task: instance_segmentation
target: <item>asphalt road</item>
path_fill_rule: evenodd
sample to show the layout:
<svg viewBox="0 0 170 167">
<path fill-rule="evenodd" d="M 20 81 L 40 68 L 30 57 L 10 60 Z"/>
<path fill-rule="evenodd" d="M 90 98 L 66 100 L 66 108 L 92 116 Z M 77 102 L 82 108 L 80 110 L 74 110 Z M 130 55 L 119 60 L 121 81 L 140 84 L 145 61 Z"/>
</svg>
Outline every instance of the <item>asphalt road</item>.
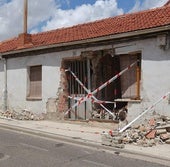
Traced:
<svg viewBox="0 0 170 167">
<path fill-rule="evenodd" d="M 131 158 L 127 156 L 123 156 L 123 154 L 119 152 L 112 152 L 112 153 L 98 149 L 85 147 L 73 144 L 66 143 L 63 141 L 57 141 L 30 135 L 19 132 L 12 131 L 3 129 L 0 128 L 0 167 L 133 167 L 165 167 L 165 166 L 151 162 L 149 162 L 142 160 Z"/>
</svg>

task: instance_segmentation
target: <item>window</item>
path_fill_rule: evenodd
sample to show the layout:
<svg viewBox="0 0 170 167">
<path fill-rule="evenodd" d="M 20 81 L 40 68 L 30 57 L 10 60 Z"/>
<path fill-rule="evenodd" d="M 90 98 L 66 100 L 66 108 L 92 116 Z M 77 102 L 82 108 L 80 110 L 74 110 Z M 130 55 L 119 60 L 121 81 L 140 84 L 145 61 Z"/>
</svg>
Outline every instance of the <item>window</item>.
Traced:
<svg viewBox="0 0 170 167">
<path fill-rule="evenodd" d="M 141 55 L 139 54 L 132 55 L 128 54 L 130 55 L 121 55 L 120 58 L 120 67 L 121 71 L 127 67 L 131 64 L 138 60 L 139 60 L 139 63 L 137 63 L 131 68 L 122 75 L 121 74 L 120 80 L 121 78 L 121 90 L 122 98 L 125 99 L 130 98 L 128 99 L 139 100 L 140 98 L 140 74 L 141 76 L 140 71 L 141 71 L 140 68 L 141 68 L 140 65 Z"/>
<path fill-rule="evenodd" d="M 40 65 L 36 65 L 38 66 L 33 66 L 29 67 L 28 72 L 28 80 L 27 99 L 30 100 L 41 100 L 42 96 L 42 66 Z"/>
<path fill-rule="evenodd" d="M 68 62 L 67 61 L 68 67 L 78 78 L 85 86 L 86 87 L 88 87 L 88 81 L 87 76 L 88 78 L 87 70 L 88 72 L 87 67 L 87 60 L 77 60 Z M 70 96 L 72 94 L 85 94 L 88 92 L 85 92 L 85 91 L 82 87 L 75 79 L 70 73 L 67 73 L 67 77 L 69 84 L 69 92 Z"/>
</svg>

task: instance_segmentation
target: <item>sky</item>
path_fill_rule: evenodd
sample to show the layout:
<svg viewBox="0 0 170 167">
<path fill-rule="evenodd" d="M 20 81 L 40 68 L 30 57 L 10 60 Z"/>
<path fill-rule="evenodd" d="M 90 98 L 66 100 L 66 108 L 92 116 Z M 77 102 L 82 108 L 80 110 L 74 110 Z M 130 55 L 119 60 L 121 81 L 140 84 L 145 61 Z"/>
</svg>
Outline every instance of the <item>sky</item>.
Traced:
<svg viewBox="0 0 170 167">
<path fill-rule="evenodd" d="M 123 14 L 130 13 L 153 8 L 159 7 L 165 4 L 169 0 L 28 0 L 28 33 L 34 34 L 35 33 L 47 31 L 51 30 L 75 25 L 93 21 L 98 20 L 105 18 L 112 17 Z M 23 8 L 24 0 L 0 0 L 0 41 L 8 40 L 9 39 L 15 37 L 19 34 L 23 32 Z"/>
</svg>

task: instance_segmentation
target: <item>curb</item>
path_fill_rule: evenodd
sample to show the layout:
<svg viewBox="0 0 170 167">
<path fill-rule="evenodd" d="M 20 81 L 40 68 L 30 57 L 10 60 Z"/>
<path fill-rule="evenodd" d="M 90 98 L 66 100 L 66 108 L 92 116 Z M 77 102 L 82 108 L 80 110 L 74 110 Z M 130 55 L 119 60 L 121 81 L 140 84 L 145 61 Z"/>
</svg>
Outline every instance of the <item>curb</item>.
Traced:
<svg viewBox="0 0 170 167">
<path fill-rule="evenodd" d="M 49 132 L 41 131 L 42 130 L 37 130 L 29 128 L 21 127 L 12 125 L 12 126 L 9 125 L 4 123 L 0 123 L 0 128 L 6 129 L 18 132 L 23 132 L 23 133 L 35 135 L 40 137 L 44 137 L 52 139 L 63 140 L 70 143 L 81 144 L 83 143 L 84 145 L 84 142 L 88 142 L 88 144 L 93 143 L 97 146 L 98 145 L 102 143 L 92 141 L 90 140 L 83 139 L 74 137 L 70 137 L 63 135 L 53 133 Z"/>
</svg>

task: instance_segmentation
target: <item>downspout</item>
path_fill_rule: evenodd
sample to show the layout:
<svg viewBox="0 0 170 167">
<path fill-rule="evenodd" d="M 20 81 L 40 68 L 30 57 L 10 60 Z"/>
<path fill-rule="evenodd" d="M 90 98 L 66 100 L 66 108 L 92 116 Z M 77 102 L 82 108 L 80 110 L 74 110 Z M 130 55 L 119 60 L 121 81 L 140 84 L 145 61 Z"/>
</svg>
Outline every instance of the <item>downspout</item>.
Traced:
<svg viewBox="0 0 170 167">
<path fill-rule="evenodd" d="M 7 109 L 7 59 L 1 57 L 2 62 L 3 60 L 4 72 L 4 82 L 3 97 L 3 111 L 4 113 Z"/>
</svg>

